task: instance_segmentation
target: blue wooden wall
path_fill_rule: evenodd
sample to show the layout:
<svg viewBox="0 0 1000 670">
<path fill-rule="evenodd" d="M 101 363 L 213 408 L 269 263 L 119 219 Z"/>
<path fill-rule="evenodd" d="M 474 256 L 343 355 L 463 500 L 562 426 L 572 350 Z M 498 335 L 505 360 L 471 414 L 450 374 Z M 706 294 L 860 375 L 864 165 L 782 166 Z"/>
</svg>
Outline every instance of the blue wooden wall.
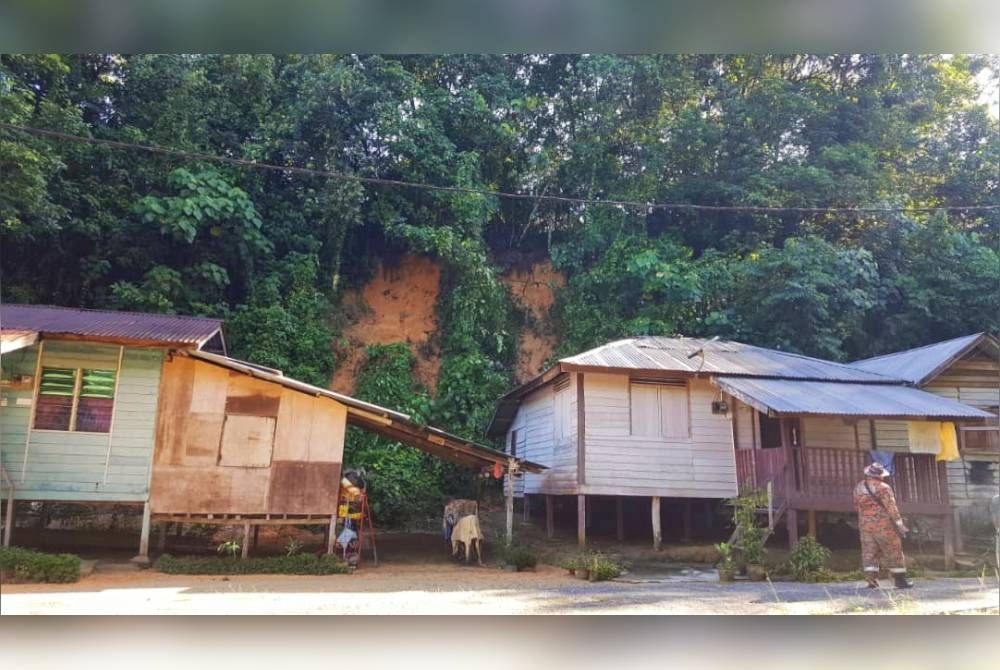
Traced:
<svg viewBox="0 0 1000 670">
<path fill-rule="evenodd" d="M 18 499 L 73 501 L 144 501 L 148 499 L 151 463 L 154 446 L 159 384 L 164 354 L 163 349 L 125 347 L 110 440 L 108 434 L 32 430 L 25 461 L 33 388 L 20 389 L 4 386 L 0 391 L 0 460 L 16 484 Z M 48 340 L 44 343 L 42 366 L 49 367 L 116 369 L 119 351 L 118 345 Z M 3 376 L 8 379 L 15 374 L 35 375 L 39 346 L 35 346 L 2 356 Z"/>
</svg>

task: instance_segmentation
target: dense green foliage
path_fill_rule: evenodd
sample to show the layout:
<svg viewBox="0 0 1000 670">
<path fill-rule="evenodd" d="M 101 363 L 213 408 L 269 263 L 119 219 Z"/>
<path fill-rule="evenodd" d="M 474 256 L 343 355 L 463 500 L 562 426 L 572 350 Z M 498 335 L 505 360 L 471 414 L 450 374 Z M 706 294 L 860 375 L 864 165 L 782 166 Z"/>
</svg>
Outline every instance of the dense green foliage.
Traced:
<svg viewBox="0 0 1000 670">
<path fill-rule="evenodd" d="M 350 570 L 346 563 L 333 555 L 316 556 L 310 552 L 290 555 L 271 557 L 254 557 L 243 559 L 236 557 L 175 557 L 169 554 L 164 554 L 155 562 L 154 567 L 158 571 L 169 574 L 208 575 L 265 574 L 323 575 L 348 573 Z"/>
<path fill-rule="evenodd" d="M 61 583 L 76 582 L 80 577 L 81 562 L 78 556 L 71 554 L 49 554 L 17 547 L 0 548 L 0 572 L 5 582 L 38 582 Z"/>
<path fill-rule="evenodd" d="M 831 556 L 831 551 L 811 536 L 806 536 L 800 539 L 790 554 L 787 563 L 788 570 L 797 581 L 818 581 L 821 576 L 827 562 Z"/>
<path fill-rule="evenodd" d="M 343 290 L 365 282 L 378 261 L 407 251 L 432 256 L 444 270 L 434 345 L 442 360 L 436 389 L 416 389 L 401 348 L 372 352 L 358 394 L 471 437 L 481 437 L 497 396 L 512 385 L 520 315 L 498 278 L 510 265 L 549 257 L 568 279 L 551 317 L 562 354 L 631 334 L 715 335 L 843 361 L 1000 326 L 999 212 L 765 212 L 597 206 L 399 187 L 246 167 L 0 131 L 0 254 L 3 300 L 226 316 L 231 353 L 317 384 L 327 383 L 334 368 L 335 308 Z M 976 80 L 996 89 L 997 57 L 865 55 L 553 55 L 90 55 L 0 55 L 0 120 L 79 135 L 371 177 L 553 196 L 730 206 L 885 208 L 998 204 L 999 132 Z M 467 492 L 471 481 L 454 469 L 353 430 L 348 454 L 376 477 L 382 523 L 403 522 L 404 506 L 428 514 L 444 494 Z"/>
</svg>

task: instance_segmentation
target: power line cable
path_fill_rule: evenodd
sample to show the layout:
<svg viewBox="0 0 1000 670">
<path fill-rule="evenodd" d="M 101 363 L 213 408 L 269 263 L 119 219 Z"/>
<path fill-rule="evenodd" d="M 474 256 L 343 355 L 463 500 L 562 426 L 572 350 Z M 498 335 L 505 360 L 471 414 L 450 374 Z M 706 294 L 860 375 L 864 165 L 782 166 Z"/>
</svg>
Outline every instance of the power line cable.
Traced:
<svg viewBox="0 0 1000 670">
<path fill-rule="evenodd" d="M 365 183 L 444 192 L 486 196 L 510 199 L 555 202 L 569 204 L 625 207 L 652 210 L 678 210 L 716 212 L 783 213 L 817 214 L 824 213 L 909 213 L 942 211 L 957 212 L 983 212 L 1000 210 L 1000 205 L 877 207 L 806 207 L 731 205 L 710 205 L 687 203 L 664 203 L 611 199 L 580 198 L 565 196 L 519 193 L 469 187 L 439 185 L 402 180 L 363 176 L 340 171 L 271 164 L 238 158 L 183 150 L 159 145 L 141 144 L 75 135 L 56 131 L 0 122 L 0 128 L 31 135 L 106 146 L 119 149 L 138 150 L 193 160 L 224 163 L 255 169 L 340 179 Z"/>
</svg>

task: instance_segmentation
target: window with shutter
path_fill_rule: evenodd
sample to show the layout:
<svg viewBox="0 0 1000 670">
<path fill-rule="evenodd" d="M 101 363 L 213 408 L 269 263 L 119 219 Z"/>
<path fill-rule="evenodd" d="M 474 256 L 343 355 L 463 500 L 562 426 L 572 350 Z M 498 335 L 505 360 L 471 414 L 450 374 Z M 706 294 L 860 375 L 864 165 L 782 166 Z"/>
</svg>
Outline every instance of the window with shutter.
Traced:
<svg viewBox="0 0 1000 670">
<path fill-rule="evenodd" d="M 114 403 L 116 372 L 112 370 L 57 368 L 42 367 L 35 416 L 34 428 L 40 430 L 51 430 L 106 433 L 110 431 Z"/>
<path fill-rule="evenodd" d="M 650 437 L 685 438 L 689 437 L 689 400 L 686 382 L 680 381 L 675 383 L 665 382 L 630 382 L 630 422 L 632 435 Z"/>
<path fill-rule="evenodd" d="M 660 422 L 660 432 L 662 436 L 672 438 L 687 438 L 689 434 L 689 421 L 688 394 L 686 385 L 674 386 L 659 386 Z"/>
<path fill-rule="evenodd" d="M 657 436 L 660 432 L 660 417 L 657 386 L 652 384 L 638 383 L 631 383 L 630 388 L 630 408 L 631 434 L 637 436 Z"/>
</svg>

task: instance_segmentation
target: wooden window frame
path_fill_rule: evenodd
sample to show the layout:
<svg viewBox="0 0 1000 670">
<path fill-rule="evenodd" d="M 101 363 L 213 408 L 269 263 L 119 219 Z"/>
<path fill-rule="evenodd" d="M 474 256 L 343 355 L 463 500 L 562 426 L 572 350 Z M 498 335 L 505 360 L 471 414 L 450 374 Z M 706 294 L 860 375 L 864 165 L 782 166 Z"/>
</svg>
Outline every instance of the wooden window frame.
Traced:
<svg viewBox="0 0 1000 670">
<path fill-rule="evenodd" d="M 111 369 L 91 367 L 59 368 L 59 366 L 39 366 L 39 382 L 35 391 L 33 402 L 36 409 L 32 417 L 30 431 L 35 432 L 70 433 L 85 435 L 108 435 L 112 433 L 112 425 L 114 420 L 118 397 L 118 386 L 120 375 L 120 369 L 115 370 Z M 110 422 L 107 431 L 85 431 L 77 430 L 78 417 L 84 371 L 112 372 L 115 376 L 115 382 L 113 391 Z M 46 369 L 72 369 L 74 374 L 74 381 L 69 425 L 66 429 L 52 428 L 37 428 L 37 408 L 40 397 L 47 395 L 42 393 L 42 379 Z"/>
<path fill-rule="evenodd" d="M 629 437 L 659 438 L 670 441 L 690 439 L 692 434 L 691 397 L 691 388 L 687 379 L 669 380 L 654 380 L 638 378 L 628 378 L 628 387 Z M 656 388 L 656 394 L 657 430 L 655 434 L 649 435 L 639 435 L 634 432 L 633 417 L 633 385 L 652 386 Z M 664 388 L 679 389 L 683 387 L 685 394 L 687 421 L 687 429 L 685 434 L 681 436 L 665 434 L 663 430 L 663 406 L 662 393 Z"/>
</svg>

